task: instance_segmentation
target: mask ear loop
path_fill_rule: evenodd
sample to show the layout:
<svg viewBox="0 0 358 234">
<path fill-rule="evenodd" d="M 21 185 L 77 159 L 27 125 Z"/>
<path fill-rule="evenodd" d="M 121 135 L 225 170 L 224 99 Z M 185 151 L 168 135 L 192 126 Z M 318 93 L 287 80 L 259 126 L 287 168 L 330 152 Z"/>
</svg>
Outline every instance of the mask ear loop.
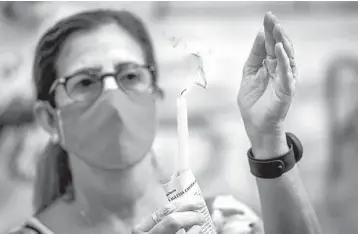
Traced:
<svg viewBox="0 0 358 234">
<path fill-rule="evenodd" d="M 65 138 L 63 126 L 63 122 L 61 116 L 61 112 L 60 110 L 56 110 L 56 115 L 58 123 L 59 133 L 60 143 L 63 145 L 65 145 Z"/>
<path fill-rule="evenodd" d="M 53 144 L 58 144 L 59 139 L 61 138 L 63 134 L 62 123 L 60 116 L 60 112 L 59 110 L 55 110 L 50 103 L 46 101 L 42 101 L 43 104 L 47 106 L 48 112 L 50 112 L 52 119 L 52 125 L 55 117 L 59 123 L 59 134 L 55 136 L 56 135 L 51 135 L 49 141 Z"/>
</svg>

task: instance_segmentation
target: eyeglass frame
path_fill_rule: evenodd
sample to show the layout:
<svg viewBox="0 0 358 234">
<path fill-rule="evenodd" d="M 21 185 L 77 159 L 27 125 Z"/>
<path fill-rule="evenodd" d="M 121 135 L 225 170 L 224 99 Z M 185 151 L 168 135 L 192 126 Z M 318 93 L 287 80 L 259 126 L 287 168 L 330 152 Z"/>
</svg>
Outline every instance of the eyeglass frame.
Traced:
<svg viewBox="0 0 358 234">
<path fill-rule="evenodd" d="M 63 85 L 64 88 L 67 94 L 68 95 L 69 95 L 66 87 L 67 82 L 72 78 L 77 75 L 78 75 L 78 72 L 76 72 L 72 74 L 61 78 L 56 79 L 50 87 L 49 91 L 48 92 L 51 96 L 55 90 L 59 85 Z M 143 68 L 147 69 L 150 73 L 152 77 L 156 69 L 155 68 L 153 65 L 141 64 L 134 64 L 141 68 Z M 119 72 L 120 74 L 120 71 L 116 71 L 118 72 L 110 73 L 104 73 L 99 76 L 99 81 L 103 83 L 104 78 L 109 77 L 114 77 L 114 79 Z M 151 81 L 152 84 L 149 86 L 148 93 L 154 93 L 154 92 L 156 88 Z M 115 82 L 118 84 L 119 88 L 125 91 L 125 90 L 119 82 Z M 103 88 L 101 92 L 102 94 L 103 90 Z M 153 80 L 153 78 L 150 79 Z"/>
</svg>

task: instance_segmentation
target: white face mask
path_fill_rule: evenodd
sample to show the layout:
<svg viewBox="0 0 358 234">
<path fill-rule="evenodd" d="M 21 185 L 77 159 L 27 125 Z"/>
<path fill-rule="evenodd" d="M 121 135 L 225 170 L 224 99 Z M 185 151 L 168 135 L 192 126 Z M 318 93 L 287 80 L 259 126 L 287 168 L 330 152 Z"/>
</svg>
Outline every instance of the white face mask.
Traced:
<svg viewBox="0 0 358 234">
<path fill-rule="evenodd" d="M 155 99 L 153 95 L 145 94 L 138 94 L 134 97 L 129 97 L 120 90 L 111 90 L 103 93 L 93 104 L 80 102 L 76 102 L 62 108 L 57 113 L 62 147 L 71 154 L 72 153 L 90 166 L 105 169 L 123 169 L 131 166 L 141 161 L 147 154 L 150 150 L 155 136 L 155 129 L 156 125 L 155 114 Z"/>
</svg>

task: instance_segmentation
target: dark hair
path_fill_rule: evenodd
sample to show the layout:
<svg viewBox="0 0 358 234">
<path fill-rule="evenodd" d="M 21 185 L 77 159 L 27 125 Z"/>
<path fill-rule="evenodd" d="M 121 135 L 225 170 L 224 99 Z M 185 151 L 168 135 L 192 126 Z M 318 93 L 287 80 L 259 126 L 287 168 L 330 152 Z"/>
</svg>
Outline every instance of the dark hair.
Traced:
<svg viewBox="0 0 358 234">
<path fill-rule="evenodd" d="M 152 76 L 154 87 L 157 88 L 157 66 L 154 55 L 152 43 L 149 35 L 142 21 L 131 13 L 126 11 L 104 10 L 96 10 L 88 11 L 76 14 L 61 20 L 52 27 L 42 36 L 37 45 L 33 67 L 33 75 L 37 90 L 37 99 L 49 102 L 55 108 L 54 96 L 49 94 L 49 90 L 54 81 L 58 78 L 55 63 L 60 50 L 68 37 L 74 32 L 90 30 L 108 23 L 114 23 L 128 32 L 141 46 L 145 54 L 146 63 L 154 68 L 152 71 Z M 38 163 L 37 176 L 34 200 L 36 212 L 40 212 L 57 199 L 68 191 L 72 186 L 72 179 L 67 152 L 58 145 L 54 145 L 50 143 Z"/>
</svg>

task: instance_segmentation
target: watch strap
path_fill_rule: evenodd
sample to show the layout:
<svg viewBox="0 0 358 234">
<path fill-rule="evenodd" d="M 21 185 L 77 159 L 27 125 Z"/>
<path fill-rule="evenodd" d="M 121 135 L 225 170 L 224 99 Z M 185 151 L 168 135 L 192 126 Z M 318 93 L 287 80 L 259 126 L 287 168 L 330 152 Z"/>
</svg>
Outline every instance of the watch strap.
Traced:
<svg viewBox="0 0 358 234">
<path fill-rule="evenodd" d="M 269 159 L 255 159 L 254 154 L 253 156 L 252 148 L 249 149 L 248 154 L 249 164 L 251 173 L 255 176 L 260 178 L 264 178 L 271 179 L 280 177 L 283 174 L 287 172 L 293 168 L 296 163 L 302 158 L 303 152 L 303 148 L 301 143 L 295 135 L 291 133 L 286 133 L 286 137 L 287 143 L 289 147 L 289 151 L 285 154 L 281 156 Z"/>
</svg>

